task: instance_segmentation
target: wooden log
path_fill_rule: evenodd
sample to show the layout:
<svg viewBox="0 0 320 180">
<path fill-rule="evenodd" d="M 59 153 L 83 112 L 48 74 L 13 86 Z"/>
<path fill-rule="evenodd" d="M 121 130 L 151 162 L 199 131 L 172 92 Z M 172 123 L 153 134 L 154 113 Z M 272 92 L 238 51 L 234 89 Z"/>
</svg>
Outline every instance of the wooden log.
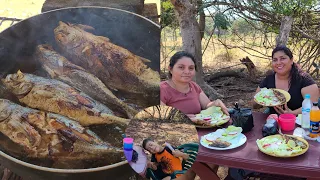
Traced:
<svg viewBox="0 0 320 180">
<path fill-rule="evenodd" d="M 243 73 L 244 69 L 241 69 L 237 70 L 228 70 L 217 72 L 213 74 L 211 74 L 205 77 L 205 81 L 209 82 L 217 79 L 223 77 L 245 77 L 245 74 Z"/>
<path fill-rule="evenodd" d="M 256 79 L 257 71 L 257 69 L 253 62 L 248 58 L 248 56 L 245 57 L 247 58 L 240 59 L 240 62 L 244 64 L 247 68 L 249 73 L 249 77 L 250 76 L 252 80 Z"/>
</svg>

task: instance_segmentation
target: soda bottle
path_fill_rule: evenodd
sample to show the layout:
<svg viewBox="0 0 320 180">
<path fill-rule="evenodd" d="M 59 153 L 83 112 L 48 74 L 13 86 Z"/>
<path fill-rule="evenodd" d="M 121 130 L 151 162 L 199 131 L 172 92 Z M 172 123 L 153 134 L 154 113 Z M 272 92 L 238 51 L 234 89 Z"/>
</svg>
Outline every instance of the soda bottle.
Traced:
<svg viewBox="0 0 320 180">
<path fill-rule="evenodd" d="M 310 127 L 310 113 L 312 105 L 310 98 L 310 94 L 307 94 L 306 93 L 305 98 L 302 103 L 302 114 L 301 123 L 301 127 L 305 129 L 309 129 Z"/>
<path fill-rule="evenodd" d="M 318 105 L 318 102 L 313 102 L 313 105 L 310 112 L 310 135 L 308 135 L 312 138 L 318 137 L 319 131 L 320 112 Z"/>
</svg>

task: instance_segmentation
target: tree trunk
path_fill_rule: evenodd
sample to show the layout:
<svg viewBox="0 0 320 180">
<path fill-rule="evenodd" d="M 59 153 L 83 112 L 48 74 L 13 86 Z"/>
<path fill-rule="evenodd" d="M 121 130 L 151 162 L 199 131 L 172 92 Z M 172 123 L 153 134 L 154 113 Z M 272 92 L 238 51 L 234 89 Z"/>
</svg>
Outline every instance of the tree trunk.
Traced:
<svg viewBox="0 0 320 180">
<path fill-rule="evenodd" d="M 218 93 L 210 86 L 204 81 L 203 76 L 202 60 L 201 37 L 199 25 L 195 17 L 197 12 L 195 6 L 191 4 L 189 0 L 171 0 L 171 2 L 174 6 L 177 17 L 179 21 L 180 28 L 183 44 L 183 50 L 188 52 L 192 54 L 196 60 L 197 71 L 196 76 L 196 81 L 203 90 L 209 97 L 210 99 L 214 99 L 224 97 Z"/>
<path fill-rule="evenodd" d="M 285 16 L 282 18 L 279 34 L 276 39 L 276 46 L 282 45 L 286 45 L 288 41 L 291 29 L 291 27 L 293 23 L 293 17 L 291 16 Z"/>
<path fill-rule="evenodd" d="M 200 34 L 202 40 L 204 36 L 205 26 L 205 16 L 204 9 L 200 9 L 199 12 L 199 16 L 200 14 L 199 18 L 199 22 Z M 202 7 L 202 0 L 198 0 L 197 2 L 198 6 L 198 8 Z"/>
</svg>

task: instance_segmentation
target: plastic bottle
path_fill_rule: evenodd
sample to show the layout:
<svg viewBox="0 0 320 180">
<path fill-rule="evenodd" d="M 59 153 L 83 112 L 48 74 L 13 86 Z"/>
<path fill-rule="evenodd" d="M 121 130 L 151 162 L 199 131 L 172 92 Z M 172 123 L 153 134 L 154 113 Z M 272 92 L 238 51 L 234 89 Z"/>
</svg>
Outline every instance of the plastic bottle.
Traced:
<svg viewBox="0 0 320 180">
<path fill-rule="evenodd" d="M 320 112 L 318 105 L 318 102 L 313 102 L 313 105 L 310 112 L 310 135 L 308 135 L 312 138 L 318 137 L 319 131 Z"/>
<path fill-rule="evenodd" d="M 310 127 L 310 113 L 312 105 L 310 98 L 310 94 L 307 94 L 306 93 L 305 98 L 302 103 L 302 114 L 301 123 L 301 127 L 305 129 L 309 129 Z"/>
</svg>

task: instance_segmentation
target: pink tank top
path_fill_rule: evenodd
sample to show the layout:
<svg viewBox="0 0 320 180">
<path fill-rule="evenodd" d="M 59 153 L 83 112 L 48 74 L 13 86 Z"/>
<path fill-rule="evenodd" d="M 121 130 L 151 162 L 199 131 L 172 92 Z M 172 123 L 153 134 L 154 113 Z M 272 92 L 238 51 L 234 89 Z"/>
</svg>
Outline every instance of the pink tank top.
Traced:
<svg viewBox="0 0 320 180">
<path fill-rule="evenodd" d="M 182 93 L 178 91 L 172 87 L 165 81 L 164 81 L 160 83 L 160 100 L 168 106 L 170 106 L 176 108 L 182 112 L 186 114 L 196 114 L 200 113 L 201 109 L 200 100 L 199 101 L 199 96 L 202 91 L 202 90 L 199 85 L 192 81 L 189 83 L 190 87 L 190 91 L 187 93 Z"/>
</svg>

